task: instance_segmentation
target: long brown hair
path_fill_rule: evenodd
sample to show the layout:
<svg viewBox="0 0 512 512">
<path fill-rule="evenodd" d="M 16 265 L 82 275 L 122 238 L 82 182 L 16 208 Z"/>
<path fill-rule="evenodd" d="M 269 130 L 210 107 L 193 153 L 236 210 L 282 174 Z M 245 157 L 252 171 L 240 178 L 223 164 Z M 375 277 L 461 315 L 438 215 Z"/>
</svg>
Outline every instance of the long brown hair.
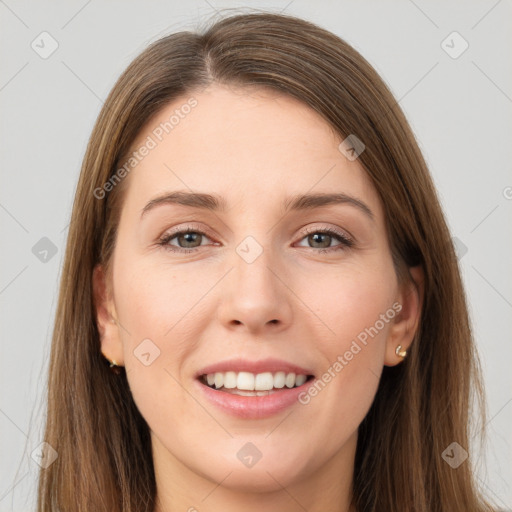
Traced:
<svg viewBox="0 0 512 512">
<path fill-rule="evenodd" d="M 385 367 L 375 399 L 359 430 L 353 486 L 353 502 L 358 512 L 479 512 L 493 510 L 479 494 L 473 469 L 471 420 L 474 398 L 478 401 L 481 424 L 475 434 L 484 438 L 485 404 L 481 376 L 456 254 L 429 171 L 410 127 L 396 99 L 371 65 L 343 39 L 309 22 L 291 16 L 262 12 L 251 12 L 224 17 L 199 32 L 177 32 L 156 41 L 130 64 L 112 89 L 98 117 L 85 154 L 74 201 L 63 268 L 49 366 L 47 421 L 44 439 L 58 452 L 58 459 L 40 473 L 37 511 L 96 512 L 154 512 L 156 489 L 148 425 L 134 404 L 124 371 L 114 376 L 101 353 L 92 285 L 93 268 L 100 263 L 110 270 L 126 179 L 99 198 L 93 191 L 103 188 L 118 169 L 142 127 L 159 110 L 175 98 L 190 95 L 214 82 L 223 84 L 266 87 L 297 98 L 320 114 L 338 135 L 344 138 L 354 133 L 367 147 L 358 157 L 382 200 L 393 258 L 399 279 L 408 279 L 407 266 L 422 265 L 424 273 L 424 295 L 420 327 L 402 365 Z M 442 455 L 453 442 L 469 452 L 470 458 L 455 468 Z"/>
</svg>

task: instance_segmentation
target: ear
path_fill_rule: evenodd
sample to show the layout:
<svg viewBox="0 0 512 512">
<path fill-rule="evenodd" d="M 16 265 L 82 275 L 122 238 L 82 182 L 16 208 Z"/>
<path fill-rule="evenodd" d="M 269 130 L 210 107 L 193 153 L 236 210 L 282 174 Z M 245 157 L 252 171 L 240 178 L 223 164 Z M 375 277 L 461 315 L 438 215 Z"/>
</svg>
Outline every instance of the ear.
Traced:
<svg viewBox="0 0 512 512">
<path fill-rule="evenodd" d="M 424 276 L 422 266 L 409 267 L 409 270 L 412 280 L 402 285 L 396 302 L 402 307 L 393 320 L 388 335 L 386 343 L 385 366 L 394 366 L 403 361 L 403 358 L 397 355 L 395 351 L 398 345 L 401 345 L 401 350 L 408 350 L 413 340 L 418 328 L 420 321 L 423 301 L 424 285 Z"/>
<path fill-rule="evenodd" d="M 124 364 L 123 348 L 120 336 L 120 331 L 110 286 L 102 266 L 99 264 L 93 269 L 93 283 L 94 305 L 96 313 L 96 318 L 101 344 L 101 350 L 104 356 L 110 360 L 115 360 L 119 366 Z"/>
</svg>

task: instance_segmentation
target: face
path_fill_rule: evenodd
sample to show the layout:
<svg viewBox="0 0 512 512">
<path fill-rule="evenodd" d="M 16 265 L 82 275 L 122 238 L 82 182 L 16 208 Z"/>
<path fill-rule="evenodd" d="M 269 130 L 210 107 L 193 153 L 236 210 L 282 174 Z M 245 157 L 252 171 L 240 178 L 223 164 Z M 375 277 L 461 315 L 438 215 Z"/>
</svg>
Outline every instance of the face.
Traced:
<svg viewBox="0 0 512 512">
<path fill-rule="evenodd" d="M 358 160 L 349 159 L 338 147 L 341 141 L 318 114 L 293 98 L 259 89 L 233 89 L 217 85 L 183 97 L 162 109 L 142 130 L 133 146 L 141 158 L 126 178 L 127 192 L 123 205 L 113 261 L 112 293 L 98 310 L 103 353 L 124 367 L 135 402 L 150 427 L 155 460 L 163 471 L 219 482 L 229 474 L 223 486 L 244 491 L 282 489 L 353 461 L 358 429 L 374 398 L 383 366 L 400 363 L 394 347 L 407 348 L 413 336 L 418 306 L 409 290 L 399 286 L 392 261 L 383 210 L 377 193 Z M 260 391 L 261 396 L 240 396 L 235 390 L 256 385 L 263 391 L 270 383 L 273 392 Z M 297 196 L 339 194 L 337 202 L 296 200 Z M 191 201 L 190 193 L 214 195 L 221 206 L 212 210 L 213 200 Z M 227 384 L 219 389 L 209 388 L 197 376 L 209 373 L 211 382 Z M 95 274 L 95 290 L 103 284 L 100 267 Z"/>
</svg>

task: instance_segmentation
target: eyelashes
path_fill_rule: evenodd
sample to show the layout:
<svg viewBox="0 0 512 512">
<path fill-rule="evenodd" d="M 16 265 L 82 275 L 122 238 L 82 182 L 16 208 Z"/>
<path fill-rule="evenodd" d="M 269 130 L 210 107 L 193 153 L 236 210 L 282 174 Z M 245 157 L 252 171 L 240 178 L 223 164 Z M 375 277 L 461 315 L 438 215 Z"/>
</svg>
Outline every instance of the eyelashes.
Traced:
<svg viewBox="0 0 512 512">
<path fill-rule="evenodd" d="M 345 250 L 354 246 L 354 241 L 344 233 L 330 227 L 323 228 L 309 228 L 302 233 L 302 237 L 299 241 L 308 238 L 310 242 L 312 235 L 326 235 L 340 242 L 339 244 L 332 247 L 323 248 L 307 247 L 315 252 L 324 253 L 328 253 L 341 250 Z M 171 252 L 186 254 L 197 252 L 203 245 L 192 248 L 188 248 L 171 245 L 170 241 L 177 238 L 189 235 L 199 235 L 199 237 L 209 237 L 208 233 L 193 227 L 187 226 L 187 228 L 164 234 L 158 241 L 157 245 Z M 190 240 L 192 243 L 196 240 Z"/>
</svg>

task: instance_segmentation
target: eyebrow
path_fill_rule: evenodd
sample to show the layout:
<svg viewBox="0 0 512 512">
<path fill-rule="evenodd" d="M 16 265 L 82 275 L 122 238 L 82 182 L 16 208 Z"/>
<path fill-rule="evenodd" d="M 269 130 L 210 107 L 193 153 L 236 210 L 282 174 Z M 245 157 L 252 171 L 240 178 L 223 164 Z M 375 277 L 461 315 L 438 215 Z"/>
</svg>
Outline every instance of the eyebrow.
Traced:
<svg viewBox="0 0 512 512">
<path fill-rule="evenodd" d="M 344 193 L 316 193 L 310 194 L 296 195 L 288 198 L 283 202 L 284 212 L 309 210 L 325 206 L 339 204 L 347 204 L 356 207 L 373 221 L 375 221 L 375 217 L 372 211 L 364 202 L 357 198 Z M 212 211 L 226 212 L 227 208 L 227 204 L 224 198 L 218 195 L 196 192 L 174 191 L 154 198 L 148 202 L 141 212 L 141 218 L 148 212 L 158 206 L 163 205 L 174 204 Z"/>
</svg>

